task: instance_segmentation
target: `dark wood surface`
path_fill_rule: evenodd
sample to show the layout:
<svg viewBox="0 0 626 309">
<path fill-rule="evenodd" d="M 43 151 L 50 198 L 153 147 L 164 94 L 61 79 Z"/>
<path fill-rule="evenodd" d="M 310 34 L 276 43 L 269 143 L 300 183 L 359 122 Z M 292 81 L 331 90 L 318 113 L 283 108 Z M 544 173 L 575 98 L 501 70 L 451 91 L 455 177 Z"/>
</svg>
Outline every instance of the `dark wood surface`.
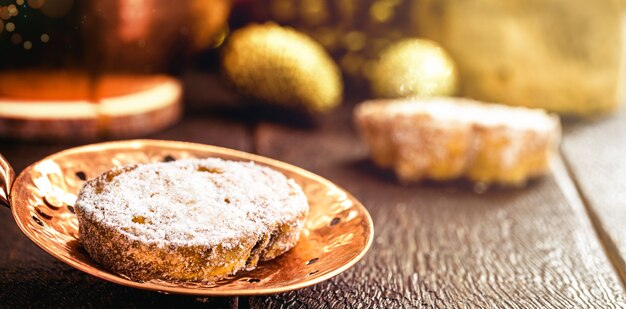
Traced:
<svg viewBox="0 0 626 309">
<path fill-rule="evenodd" d="M 626 216 L 623 206 L 624 176 L 616 166 L 626 169 L 624 135 L 618 132 L 626 123 L 623 115 L 600 123 L 575 124 L 567 132 L 564 145 L 565 165 L 558 158 L 551 175 L 522 189 L 490 189 L 480 194 L 465 182 L 400 185 L 390 172 L 377 169 L 367 158 L 367 152 L 353 129 L 350 105 L 345 106 L 311 124 L 296 114 L 274 117 L 260 116 L 232 104 L 232 97 L 208 90 L 214 79 L 197 76 L 188 81 L 188 110 L 184 120 L 175 127 L 149 137 L 206 143 L 254 152 L 301 166 L 329 179 L 348 190 L 363 202 L 370 212 L 375 224 L 375 242 L 366 257 L 350 269 L 330 280 L 298 291 L 265 297 L 198 298 L 141 291 L 119 286 L 88 276 L 50 257 L 20 233 L 8 210 L 0 208 L 0 307 L 128 307 L 305 308 L 580 308 L 625 308 L 626 304 L 623 282 L 624 233 L 619 229 Z M 0 150 L 18 171 L 42 157 L 73 145 L 51 145 L 0 141 Z M 582 161 L 594 158 L 595 164 Z M 565 167 L 571 167 L 573 179 Z M 210 107 L 218 100 L 220 107 Z M 593 169 L 599 163 L 604 169 Z"/>
<path fill-rule="evenodd" d="M 592 219 L 600 236 L 607 247 L 607 252 L 623 282 L 626 282 L 626 179 L 626 109 L 622 108 L 619 112 L 611 116 L 593 121 L 587 122 L 570 123 L 565 125 L 565 138 L 562 145 L 563 153 Z"/>
<path fill-rule="evenodd" d="M 353 129 L 349 107 L 326 118 L 317 130 L 294 130 L 288 127 L 266 123 L 259 126 L 255 132 L 258 153 L 302 166 L 334 181 L 362 200 L 372 215 L 376 229 L 376 238 L 370 253 L 350 272 L 314 287 L 282 295 L 251 299 L 251 303 L 260 308 L 302 304 L 311 307 L 406 307 L 415 306 L 435 308 L 518 308 L 626 306 L 623 290 L 594 233 L 583 209 L 568 197 L 567 176 L 563 169 L 554 168 L 554 174 L 523 189 L 493 189 L 481 194 L 462 183 L 400 186 L 393 176 L 372 166 L 363 147 Z"/>
</svg>

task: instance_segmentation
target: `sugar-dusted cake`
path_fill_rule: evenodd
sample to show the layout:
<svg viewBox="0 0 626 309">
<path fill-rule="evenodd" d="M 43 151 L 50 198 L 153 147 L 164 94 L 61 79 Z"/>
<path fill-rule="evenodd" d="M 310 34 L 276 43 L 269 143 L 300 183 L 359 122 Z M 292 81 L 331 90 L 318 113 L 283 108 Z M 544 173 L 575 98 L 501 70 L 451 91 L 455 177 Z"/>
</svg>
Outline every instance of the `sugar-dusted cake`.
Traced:
<svg viewBox="0 0 626 309">
<path fill-rule="evenodd" d="M 81 190 L 75 207 L 79 223 L 79 240 L 92 258 L 107 269 L 140 281 L 155 279 L 174 281 L 214 281 L 243 269 L 254 269 L 258 262 L 273 259 L 295 246 L 309 208 L 306 196 L 295 181 L 272 169 L 249 162 L 230 161 L 214 158 L 204 159 L 189 159 L 170 162 L 117 167 L 87 182 Z"/>
<path fill-rule="evenodd" d="M 368 144 L 374 161 L 380 166 L 393 168 L 402 181 L 416 181 L 424 179 L 446 180 L 464 177 L 476 182 L 512 185 L 522 185 L 530 178 L 542 175 L 548 171 L 551 155 L 557 151 L 560 139 L 561 129 L 558 118 L 542 110 L 483 103 L 467 99 L 444 97 L 419 98 L 370 101 L 359 105 L 355 110 L 356 123 L 364 139 Z"/>
</svg>

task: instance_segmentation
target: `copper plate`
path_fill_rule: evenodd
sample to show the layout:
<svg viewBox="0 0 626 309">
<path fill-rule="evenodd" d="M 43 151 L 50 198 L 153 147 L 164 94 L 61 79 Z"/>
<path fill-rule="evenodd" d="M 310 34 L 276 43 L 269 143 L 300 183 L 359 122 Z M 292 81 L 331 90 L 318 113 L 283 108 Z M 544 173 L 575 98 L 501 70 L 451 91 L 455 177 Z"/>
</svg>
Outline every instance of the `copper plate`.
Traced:
<svg viewBox="0 0 626 309">
<path fill-rule="evenodd" d="M 149 140 L 133 140 L 95 144 L 66 150 L 50 156 L 26 168 L 14 181 L 10 194 L 10 201 L 13 215 L 19 227 L 32 241 L 53 256 L 71 266 L 97 277 L 126 286 L 153 291 L 204 296 L 255 295 L 284 292 L 309 286 L 331 278 L 352 266 L 365 254 L 371 244 L 373 236 L 372 220 L 363 205 L 351 195 L 324 178 L 297 167 L 271 159 L 239 151 L 206 145 L 180 142 Z M 114 166 L 135 163 L 144 163 L 185 158 L 217 157 L 226 159 L 251 161 L 274 168 L 297 181 L 302 187 L 310 202 L 310 212 L 298 243 L 293 249 L 275 260 L 262 263 L 254 271 L 242 272 L 213 284 L 186 282 L 175 283 L 159 281 L 137 282 L 106 270 L 92 260 L 78 242 L 78 223 L 72 207 L 77 194 L 85 179 L 94 177 Z M 12 178 L 5 169 L 4 178 Z"/>
</svg>

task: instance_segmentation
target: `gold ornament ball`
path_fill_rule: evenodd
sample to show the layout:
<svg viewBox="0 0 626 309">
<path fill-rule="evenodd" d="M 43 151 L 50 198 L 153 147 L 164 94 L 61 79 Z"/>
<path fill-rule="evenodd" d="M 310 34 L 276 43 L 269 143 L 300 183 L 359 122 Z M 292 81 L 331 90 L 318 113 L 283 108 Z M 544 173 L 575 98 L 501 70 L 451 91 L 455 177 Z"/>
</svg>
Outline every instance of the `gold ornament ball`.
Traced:
<svg viewBox="0 0 626 309">
<path fill-rule="evenodd" d="M 458 75 L 454 62 L 445 50 L 435 42 L 429 40 L 412 38 L 400 40 L 382 51 L 378 59 L 373 62 L 369 77 L 372 92 L 374 96 L 379 97 L 390 98 L 416 96 L 447 96 L 452 95 L 457 91 Z"/>
<path fill-rule="evenodd" d="M 255 24 L 247 26 L 234 32 L 226 43 L 222 52 L 222 69 L 225 76 L 237 89 L 240 93 L 261 101 L 285 107 L 293 107 L 315 112 L 321 112 L 328 111 L 342 102 L 343 85 L 340 70 L 322 46 L 306 35 L 292 29 L 269 23 L 267 24 Z"/>
</svg>

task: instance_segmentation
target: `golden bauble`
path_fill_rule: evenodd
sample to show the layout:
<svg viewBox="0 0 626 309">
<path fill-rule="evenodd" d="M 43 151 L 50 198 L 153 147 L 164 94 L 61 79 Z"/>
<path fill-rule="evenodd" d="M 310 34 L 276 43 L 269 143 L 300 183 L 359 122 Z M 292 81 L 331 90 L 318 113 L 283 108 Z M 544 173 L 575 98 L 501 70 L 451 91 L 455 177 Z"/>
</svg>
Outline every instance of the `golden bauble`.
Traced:
<svg viewBox="0 0 626 309">
<path fill-rule="evenodd" d="M 340 70 L 322 46 L 306 35 L 292 29 L 269 23 L 267 24 L 254 24 L 235 31 L 225 44 L 222 56 L 222 67 L 224 75 L 237 89 L 242 94 L 261 101 L 285 107 L 294 107 L 315 112 L 321 112 L 329 110 L 336 106 L 342 101 L 343 83 L 341 77 Z"/>
<path fill-rule="evenodd" d="M 378 59 L 373 61 L 369 74 L 369 78 L 373 95 L 377 97 L 392 98 L 414 96 L 446 96 L 453 95 L 457 89 L 457 70 L 454 63 L 446 51 L 436 43 L 428 40 L 411 38 L 398 41 L 382 51 Z"/>
</svg>

